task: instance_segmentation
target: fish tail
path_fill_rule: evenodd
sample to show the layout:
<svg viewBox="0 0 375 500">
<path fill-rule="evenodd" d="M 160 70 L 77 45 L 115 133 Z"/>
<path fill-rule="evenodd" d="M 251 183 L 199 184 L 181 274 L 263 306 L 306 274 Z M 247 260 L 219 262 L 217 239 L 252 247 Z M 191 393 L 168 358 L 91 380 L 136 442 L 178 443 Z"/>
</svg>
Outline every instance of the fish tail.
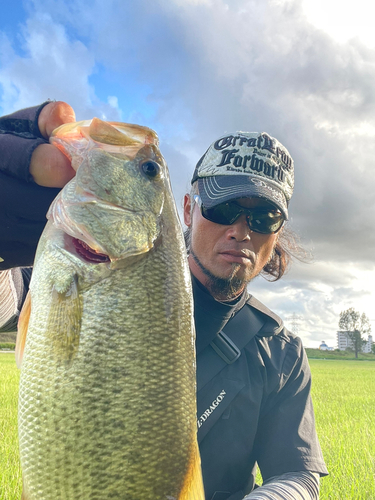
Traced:
<svg viewBox="0 0 375 500">
<path fill-rule="evenodd" d="M 201 464 L 199 451 L 197 442 L 194 441 L 190 458 L 190 462 L 189 467 L 186 474 L 185 479 L 181 493 L 178 500 L 204 500 L 205 498 L 202 475 L 201 468 Z"/>
</svg>

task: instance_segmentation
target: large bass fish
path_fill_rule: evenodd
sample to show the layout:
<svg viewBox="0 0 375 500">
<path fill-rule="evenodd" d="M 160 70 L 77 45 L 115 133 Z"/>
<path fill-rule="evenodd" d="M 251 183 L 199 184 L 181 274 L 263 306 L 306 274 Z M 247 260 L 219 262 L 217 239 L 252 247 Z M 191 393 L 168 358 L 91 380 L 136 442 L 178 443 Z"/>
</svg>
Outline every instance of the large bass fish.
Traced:
<svg viewBox="0 0 375 500">
<path fill-rule="evenodd" d="M 149 128 L 119 123 L 108 123 L 94 119 L 62 126 L 55 131 L 51 141 L 69 157 L 77 171 L 75 178 L 65 186 L 51 206 L 46 227 L 38 247 L 28 299 L 21 314 L 16 354 L 18 365 L 22 362 L 19 397 L 19 438 L 25 500 L 200 500 L 204 498 L 196 430 L 194 334 L 191 289 L 182 232 L 172 194 L 166 164 L 159 151 L 157 135 Z"/>
</svg>

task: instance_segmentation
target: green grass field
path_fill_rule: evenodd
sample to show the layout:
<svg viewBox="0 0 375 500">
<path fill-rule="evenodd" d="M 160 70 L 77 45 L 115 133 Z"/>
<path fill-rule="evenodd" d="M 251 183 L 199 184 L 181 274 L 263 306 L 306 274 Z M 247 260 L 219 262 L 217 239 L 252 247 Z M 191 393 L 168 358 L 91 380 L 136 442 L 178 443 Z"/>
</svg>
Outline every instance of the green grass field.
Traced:
<svg viewBox="0 0 375 500">
<path fill-rule="evenodd" d="M 375 363 L 362 361 L 309 360 L 313 376 L 313 387 L 312 392 L 318 433 L 324 456 L 330 475 L 321 481 L 321 499 L 335 499 L 370 500 L 375 499 Z"/>
<path fill-rule="evenodd" d="M 369 362 L 317 360 L 312 359 L 310 363 L 313 376 L 313 396 L 318 432 L 324 456 L 331 475 L 321 481 L 321 500 L 375 500 L 375 363 Z M 15 365 L 13 354 L 0 353 L 0 500 L 20 500 L 21 477 L 18 459 L 16 420 L 18 371 Z"/>
<path fill-rule="evenodd" d="M 0 500 L 19 500 L 21 495 L 21 474 L 19 462 L 17 431 L 17 401 L 19 372 L 15 364 L 14 353 L 0 353 Z"/>
</svg>

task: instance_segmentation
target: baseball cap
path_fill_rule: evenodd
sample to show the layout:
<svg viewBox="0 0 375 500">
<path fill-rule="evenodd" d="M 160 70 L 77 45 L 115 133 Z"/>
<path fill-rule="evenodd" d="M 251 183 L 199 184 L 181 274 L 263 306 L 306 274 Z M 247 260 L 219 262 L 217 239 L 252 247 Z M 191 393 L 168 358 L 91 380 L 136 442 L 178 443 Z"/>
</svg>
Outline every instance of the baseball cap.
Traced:
<svg viewBox="0 0 375 500">
<path fill-rule="evenodd" d="M 294 186 L 294 163 L 287 149 L 276 139 L 264 132 L 238 132 L 224 135 L 211 144 L 196 166 L 191 183 L 198 181 L 199 192 L 203 205 L 207 208 L 211 208 L 221 203 L 234 199 L 244 197 L 257 197 L 265 199 L 275 205 L 288 219 L 288 205 L 292 195 Z"/>
</svg>

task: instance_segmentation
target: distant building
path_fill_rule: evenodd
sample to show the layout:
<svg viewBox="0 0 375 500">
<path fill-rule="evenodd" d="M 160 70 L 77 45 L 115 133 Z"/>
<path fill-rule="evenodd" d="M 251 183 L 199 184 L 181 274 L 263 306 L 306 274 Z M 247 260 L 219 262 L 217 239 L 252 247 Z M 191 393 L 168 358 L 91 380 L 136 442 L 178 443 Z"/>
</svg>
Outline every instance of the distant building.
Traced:
<svg viewBox="0 0 375 500">
<path fill-rule="evenodd" d="M 342 331 L 338 331 L 337 334 L 337 345 L 339 350 L 342 351 L 346 350 L 348 348 L 354 348 L 352 340 L 348 336 L 347 332 Z"/>
<path fill-rule="evenodd" d="M 373 339 L 371 335 L 369 335 L 366 344 L 365 343 L 362 349 L 364 353 L 371 353 L 372 351 L 372 349 Z"/>
<path fill-rule="evenodd" d="M 347 332 L 343 331 L 338 331 L 337 334 L 337 341 L 338 349 L 342 351 L 346 350 L 348 348 L 354 349 L 354 345 Z M 371 335 L 370 336 L 369 334 L 368 339 L 362 348 L 362 352 L 367 353 L 371 353 L 372 349 L 373 339 Z"/>
<path fill-rule="evenodd" d="M 328 346 L 325 342 L 326 341 L 322 341 L 322 342 L 319 347 L 320 350 L 333 350 L 333 348 Z"/>
</svg>

